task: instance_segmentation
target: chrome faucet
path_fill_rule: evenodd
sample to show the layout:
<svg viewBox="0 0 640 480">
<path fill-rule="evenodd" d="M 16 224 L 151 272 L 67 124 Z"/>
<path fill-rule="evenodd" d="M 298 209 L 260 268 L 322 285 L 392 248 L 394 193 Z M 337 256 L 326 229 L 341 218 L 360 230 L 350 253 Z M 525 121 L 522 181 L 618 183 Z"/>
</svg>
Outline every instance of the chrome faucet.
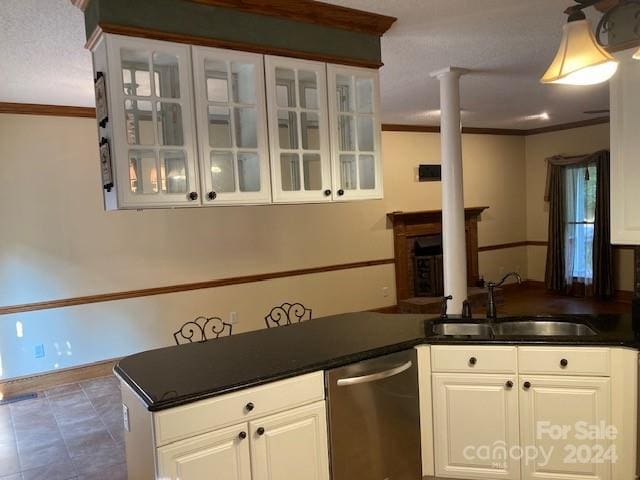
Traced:
<svg viewBox="0 0 640 480">
<path fill-rule="evenodd" d="M 487 319 L 491 320 L 495 320 L 497 318 L 497 314 L 495 300 L 495 288 L 502 286 L 509 277 L 514 276 L 517 280 L 520 285 L 522 283 L 522 279 L 518 272 L 511 272 L 504 276 L 497 284 L 493 282 L 489 282 L 487 285 L 488 292 L 487 307 L 487 311 L 486 315 Z"/>
</svg>

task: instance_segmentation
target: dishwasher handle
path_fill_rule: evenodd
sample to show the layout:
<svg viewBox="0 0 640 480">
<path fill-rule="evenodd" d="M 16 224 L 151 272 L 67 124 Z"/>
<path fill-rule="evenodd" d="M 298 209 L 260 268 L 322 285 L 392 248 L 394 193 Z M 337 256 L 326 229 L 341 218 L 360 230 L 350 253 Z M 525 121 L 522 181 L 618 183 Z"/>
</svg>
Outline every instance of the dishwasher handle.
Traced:
<svg viewBox="0 0 640 480">
<path fill-rule="evenodd" d="M 408 370 L 413 366 L 413 362 L 410 360 L 405 363 L 387 370 L 366 375 L 339 379 L 337 381 L 337 386 L 347 386 L 354 385 L 376 381 L 392 377 L 400 374 Z"/>
</svg>

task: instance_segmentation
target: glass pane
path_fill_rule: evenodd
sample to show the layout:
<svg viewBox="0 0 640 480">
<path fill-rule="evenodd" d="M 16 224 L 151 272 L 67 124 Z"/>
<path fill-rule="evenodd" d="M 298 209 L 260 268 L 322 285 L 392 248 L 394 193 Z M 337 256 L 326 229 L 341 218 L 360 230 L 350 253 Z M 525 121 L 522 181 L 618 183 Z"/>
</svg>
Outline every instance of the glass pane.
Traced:
<svg viewBox="0 0 640 480">
<path fill-rule="evenodd" d="M 181 106 L 175 103 L 157 102 L 156 107 L 157 110 L 156 115 L 157 119 L 158 141 L 160 145 L 184 145 L 181 112 Z"/>
<path fill-rule="evenodd" d="M 209 106 L 208 111 L 209 146 L 216 148 L 228 148 L 232 147 L 230 120 L 230 112 L 228 108 L 223 107 Z"/>
<path fill-rule="evenodd" d="M 374 151 L 373 126 L 373 121 L 372 117 L 365 116 L 361 116 L 357 118 L 358 138 L 358 149 L 361 151 Z"/>
<path fill-rule="evenodd" d="M 257 126 L 257 122 L 256 118 L 257 114 L 255 108 L 234 108 L 235 135 L 236 145 L 242 148 L 257 148 L 257 134 L 256 130 Z"/>
<path fill-rule="evenodd" d="M 238 152 L 238 168 L 239 190 L 245 192 L 256 192 L 260 191 L 260 167 L 258 154 L 251 152 Z"/>
<path fill-rule="evenodd" d="M 179 70 L 179 64 L 177 56 L 156 51 L 153 55 L 153 65 L 155 89 L 155 96 L 167 98 L 180 98 Z"/>
<path fill-rule="evenodd" d="M 158 175 L 156 161 L 156 155 L 154 151 L 145 151 L 129 150 L 129 172 L 131 192 L 135 194 L 151 194 L 158 193 L 159 189 L 158 182 Z"/>
<path fill-rule="evenodd" d="M 219 152 L 213 151 L 210 155 L 210 167 L 212 187 L 213 191 L 217 193 L 224 192 L 235 192 L 234 161 L 232 152 Z"/>
<path fill-rule="evenodd" d="M 284 111 L 280 110 L 278 113 L 278 124 L 280 148 L 285 149 L 298 149 L 297 117 L 295 112 Z"/>
<path fill-rule="evenodd" d="M 208 101 L 227 103 L 229 100 L 228 83 L 227 66 L 226 62 L 207 59 L 204 64 L 205 68 L 205 75 Z"/>
<path fill-rule="evenodd" d="M 175 194 L 187 192 L 187 175 L 185 153 L 184 151 L 166 151 L 161 152 L 162 186 L 163 193 Z"/>
<path fill-rule="evenodd" d="M 317 81 L 315 72 L 300 70 L 298 74 L 299 92 L 300 104 L 301 108 L 318 109 L 318 98 Z"/>
<path fill-rule="evenodd" d="M 128 143 L 132 145 L 152 145 L 155 143 L 154 136 L 152 114 L 152 105 L 150 101 L 139 101 L 126 99 L 125 104 L 126 130 Z"/>
<path fill-rule="evenodd" d="M 358 78 L 356 81 L 357 103 L 357 111 L 361 113 L 373 113 L 373 81 L 370 79 L 365 79 Z"/>
<path fill-rule="evenodd" d="M 280 68 L 276 68 L 276 102 L 279 107 L 296 107 L 295 88 L 295 73 L 293 70 Z"/>
<path fill-rule="evenodd" d="M 149 61 L 150 51 L 133 50 L 124 48 L 121 51 L 121 66 L 123 74 L 123 86 L 125 95 L 146 96 L 151 96 L 150 73 Z"/>
<path fill-rule="evenodd" d="M 373 155 L 359 155 L 359 175 L 360 189 L 375 189 L 375 160 Z"/>
<path fill-rule="evenodd" d="M 355 150 L 354 125 L 354 117 L 346 115 L 341 115 L 339 118 L 338 129 L 339 127 L 339 149 L 342 151 L 351 151 Z"/>
<path fill-rule="evenodd" d="M 353 96 L 351 82 L 351 77 L 340 75 L 336 75 L 337 101 L 337 107 L 339 112 L 353 112 Z"/>
<path fill-rule="evenodd" d="M 305 190 L 309 191 L 314 190 L 322 190 L 322 171 L 320 155 L 318 154 L 303 154 L 304 184 Z"/>
<path fill-rule="evenodd" d="M 320 150 L 319 127 L 319 118 L 317 113 L 306 112 L 301 113 L 302 144 L 302 148 L 306 150 Z"/>
<path fill-rule="evenodd" d="M 254 65 L 252 64 L 232 63 L 232 79 L 233 101 L 237 103 L 250 104 L 256 104 L 255 87 L 255 82 Z"/>
<path fill-rule="evenodd" d="M 340 169 L 341 187 L 346 190 L 357 189 L 356 166 L 356 160 L 355 155 L 350 154 L 346 155 L 340 155 Z"/>
<path fill-rule="evenodd" d="M 281 175 L 282 191 L 300 191 L 300 174 L 299 155 L 294 153 L 281 153 Z"/>
</svg>

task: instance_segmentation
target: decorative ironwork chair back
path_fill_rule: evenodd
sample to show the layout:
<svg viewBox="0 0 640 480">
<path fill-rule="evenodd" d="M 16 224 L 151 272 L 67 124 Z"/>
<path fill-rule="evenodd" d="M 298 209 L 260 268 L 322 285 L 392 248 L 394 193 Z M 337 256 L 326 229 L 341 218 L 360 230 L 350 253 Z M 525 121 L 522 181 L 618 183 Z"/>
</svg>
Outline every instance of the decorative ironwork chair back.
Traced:
<svg viewBox="0 0 640 480">
<path fill-rule="evenodd" d="M 178 345 L 186 343 L 202 342 L 225 336 L 230 336 L 232 333 L 232 325 L 225 322 L 219 317 L 205 317 L 201 316 L 192 321 L 186 322 L 179 330 L 174 333 L 174 339 Z"/>
<path fill-rule="evenodd" d="M 284 303 L 280 306 L 277 306 L 272 309 L 269 314 L 265 317 L 265 321 L 268 328 L 290 325 L 294 323 L 299 323 L 303 321 L 310 320 L 312 317 L 312 310 L 307 308 L 300 303 Z"/>
</svg>

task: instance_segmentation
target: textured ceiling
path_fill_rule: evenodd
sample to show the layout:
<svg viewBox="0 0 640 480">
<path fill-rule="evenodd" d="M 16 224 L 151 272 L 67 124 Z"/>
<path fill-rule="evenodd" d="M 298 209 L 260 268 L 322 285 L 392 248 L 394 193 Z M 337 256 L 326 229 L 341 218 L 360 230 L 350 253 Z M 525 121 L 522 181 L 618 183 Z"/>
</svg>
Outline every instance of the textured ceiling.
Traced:
<svg viewBox="0 0 640 480">
<path fill-rule="evenodd" d="M 432 112 L 439 108 L 438 82 L 429 77 L 430 72 L 451 65 L 472 69 L 473 73 L 462 79 L 463 124 L 470 127 L 519 128 L 525 129 L 594 118 L 583 111 L 608 108 L 608 89 L 606 85 L 590 87 L 542 86 L 538 80 L 552 59 L 558 46 L 565 17 L 561 12 L 573 1 L 567 0 L 328 0 L 332 3 L 394 16 L 399 18 L 382 40 L 383 66 L 381 73 L 383 121 L 387 123 L 438 125 L 438 116 Z M 0 0 L 0 101 L 87 106 L 93 106 L 91 61 L 89 53 L 84 48 L 84 26 L 81 13 L 66 0 Z M 549 120 L 534 117 L 544 112 L 549 113 Z M 598 15 L 593 8 L 588 10 L 593 20 Z"/>
</svg>

